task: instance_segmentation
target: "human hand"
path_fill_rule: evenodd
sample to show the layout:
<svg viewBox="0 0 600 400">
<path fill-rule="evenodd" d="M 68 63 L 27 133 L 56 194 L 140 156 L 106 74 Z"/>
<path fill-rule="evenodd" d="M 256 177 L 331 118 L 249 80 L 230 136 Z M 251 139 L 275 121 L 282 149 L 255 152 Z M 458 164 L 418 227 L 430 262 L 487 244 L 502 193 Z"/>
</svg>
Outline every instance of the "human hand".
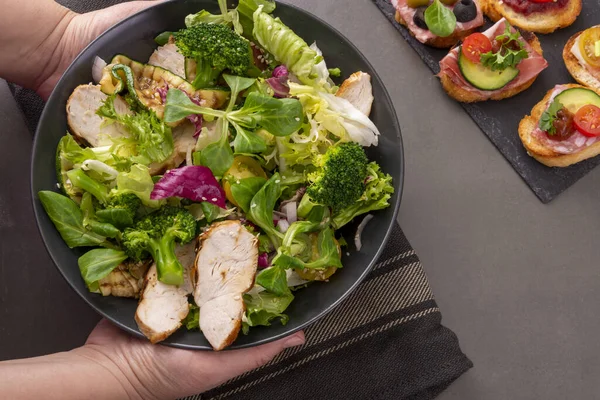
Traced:
<svg viewBox="0 0 600 400">
<path fill-rule="evenodd" d="M 164 0 L 147 0 L 143 1 L 135 1 L 119 4 L 103 9 L 83 14 L 79 14 L 69 11 L 65 17 L 68 21 L 68 24 L 56 50 L 51 57 L 55 58 L 50 64 L 57 65 L 54 69 L 47 72 L 47 76 L 43 76 L 39 81 L 40 82 L 36 89 L 39 95 L 45 99 L 49 97 L 56 84 L 64 72 L 77 55 L 91 42 L 107 29 L 123 19 L 155 4 L 159 3 Z"/>
<path fill-rule="evenodd" d="M 131 398 L 156 399 L 177 398 L 201 393 L 243 373 L 265 364 L 286 348 L 302 345 L 304 341 L 304 334 L 300 332 L 280 340 L 252 348 L 237 350 L 228 350 L 221 352 L 184 350 L 160 345 L 153 345 L 146 341 L 126 334 L 106 320 L 102 320 L 91 333 L 85 345 L 72 352 L 102 366 L 112 374 Z"/>
</svg>

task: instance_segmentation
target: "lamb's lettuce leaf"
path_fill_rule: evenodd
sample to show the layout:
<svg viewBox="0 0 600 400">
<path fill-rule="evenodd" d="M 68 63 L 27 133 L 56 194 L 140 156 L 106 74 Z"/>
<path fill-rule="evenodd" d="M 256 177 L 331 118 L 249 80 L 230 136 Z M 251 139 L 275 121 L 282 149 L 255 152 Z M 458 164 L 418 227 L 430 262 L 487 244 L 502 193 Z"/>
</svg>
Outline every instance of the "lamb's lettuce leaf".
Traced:
<svg viewBox="0 0 600 400">
<path fill-rule="evenodd" d="M 98 281 L 106 277 L 111 272 L 121 263 L 127 259 L 127 255 L 123 251 L 114 249 L 93 249 L 81 256 L 78 260 L 79 269 L 84 280 L 90 291 L 97 291 L 98 287 Z"/>
<path fill-rule="evenodd" d="M 74 201 L 67 197 L 51 191 L 39 191 L 38 196 L 43 207 L 64 241 L 69 248 L 80 247 L 93 247 L 97 246 L 114 247 L 105 236 L 100 235 L 86 228 L 83 223 L 83 214 L 79 207 Z"/>
<path fill-rule="evenodd" d="M 272 321 L 278 318 L 280 323 L 284 325 L 288 322 L 289 318 L 284 312 L 287 308 L 294 298 L 293 294 L 290 292 L 280 296 L 265 291 L 252 293 L 252 291 L 242 296 L 246 307 L 246 313 L 243 325 L 243 333 L 247 334 L 250 327 L 259 326 L 270 326 Z"/>
</svg>

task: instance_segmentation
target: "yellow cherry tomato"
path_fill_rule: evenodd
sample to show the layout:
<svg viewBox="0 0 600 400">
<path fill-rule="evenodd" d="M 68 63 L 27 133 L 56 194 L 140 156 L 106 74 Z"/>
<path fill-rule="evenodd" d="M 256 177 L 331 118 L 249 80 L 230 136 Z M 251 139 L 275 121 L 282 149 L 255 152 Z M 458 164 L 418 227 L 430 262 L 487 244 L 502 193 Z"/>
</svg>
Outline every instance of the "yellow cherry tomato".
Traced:
<svg viewBox="0 0 600 400">
<path fill-rule="evenodd" d="M 586 30 L 580 35 L 579 42 L 579 48 L 582 55 L 585 61 L 590 65 L 594 67 L 600 67 L 600 52 L 597 51 L 600 46 L 598 43 L 600 43 L 600 25 Z"/>
<path fill-rule="evenodd" d="M 230 180 L 238 180 L 251 177 L 262 177 L 267 179 L 267 176 L 265 172 L 262 168 L 259 162 L 252 158 L 247 156 L 236 156 L 229 170 L 225 174 L 222 180 L 227 199 L 234 205 L 238 206 L 232 194 Z"/>
<path fill-rule="evenodd" d="M 326 267 L 328 268 L 317 269 L 311 268 L 297 269 L 296 271 L 301 278 L 305 280 L 312 281 L 326 281 L 337 271 L 338 267 Z M 317 260 L 320 256 L 319 254 L 317 241 L 318 235 L 317 233 L 311 233 L 310 235 L 312 251 L 311 254 L 311 261 Z M 339 244 L 335 238 L 334 240 L 338 249 L 338 253 L 342 253 Z"/>
</svg>

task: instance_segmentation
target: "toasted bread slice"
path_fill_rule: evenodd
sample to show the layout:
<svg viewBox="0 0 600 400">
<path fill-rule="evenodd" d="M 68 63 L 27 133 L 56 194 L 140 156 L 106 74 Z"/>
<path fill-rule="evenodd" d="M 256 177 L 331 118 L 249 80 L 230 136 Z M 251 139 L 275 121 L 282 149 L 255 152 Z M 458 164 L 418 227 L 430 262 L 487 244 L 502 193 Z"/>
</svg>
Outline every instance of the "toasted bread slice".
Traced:
<svg viewBox="0 0 600 400">
<path fill-rule="evenodd" d="M 571 50 L 577 39 L 583 31 L 581 31 L 571 37 L 566 44 L 563 50 L 563 59 L 568 70 L 574 79 L 581 84 L 596 90 L 600 90 L 600 80 L 593 76 L 588 70 L 573 54 Z"/>
<path fill-rule="evenodd" d="M 455 45 L 464 38 L 468 36 L 479 29 L 479 27 L 475 27 L 468 30 L 459 31 L 455 31 L 452 35 L 446 37 L 442 37 L 436 36 L 428 40 L 424 44 L 429 46 L 437 48 L 449 48 Z M 395 17 L 396 21 L 407 28 L 411 35 L 414 36 L 414 33 L 409 29 L 407 24 L 402 17 L 400 13 L 396 10 Z"/>
<path fill-rule="evenodd" d="M 504 17 L 511 25 L 533 32 L 545 34 L 553 32 L 558 29 L 570 26 L 576 19 L 580 13 L 582 8 L 582 0 L 569 0 L 569 3 L 563 8 L 546 12 L 538 12 L 525 16 L 515 11 L 510 7 L 504 4 L 502 0 L 483 0 L 482 5 L 484 13 L 493 21 L 497 21 Z"/>
<path fill-rule="evenodd" d="M 448 75 L 445 74 L 440 76 L 440 80 L 443 88 L 448 94 L 451 97 L 460 102 L 464 102 L 466 103 L 490 100 L 499 100 L 511 97 L 529 88 L 538 76 L 535 76 L 529 80 L 517 86 L 512 87 L 506 90 L 500 90 L 493 94 L 490 98 L 484 97 L 480 93 L 467 90 L 450 79 Z M 538 54 L 543 55 L 543 51 L 538 38 L 533 33 L 521 31 L 523 37 L 532 47 Z"/>
<path fill-rule="evenodd" d="M 538 126 L 541 117 L 553 92 L 554 88 L 549 90 L 543 99 L 535 105 L 531 112 L 531 115 L 526 115 L 520 122 L 518 129 L 519 136 L 528 154 L 544 165 L 551 167 L 566 167 L 597 155 L 600 154 L 600 141 L 584 148 L 578 152 L 570 154 L 563 154 L 555 152 L 553 149 L 549 148 L 536 137 L 532 133 Z M 563 85 L 567 88 L 582 88 L 583 86 L 576 84 Z M 600 91 L 596 91 L 600 96 Z"/>
</svg>

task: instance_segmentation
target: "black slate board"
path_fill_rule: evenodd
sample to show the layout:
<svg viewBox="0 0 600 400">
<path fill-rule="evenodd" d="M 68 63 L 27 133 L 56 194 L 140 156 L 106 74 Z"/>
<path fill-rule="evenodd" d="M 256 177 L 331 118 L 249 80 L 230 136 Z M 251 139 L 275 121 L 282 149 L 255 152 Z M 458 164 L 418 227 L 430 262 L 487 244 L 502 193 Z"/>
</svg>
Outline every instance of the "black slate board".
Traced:
<svg viewBox="0 0 600 400">
<path fill-rule="evenodd" d="M 567 71 L 562 58 L 562 51 L 565 44 L 572 35 L 589 27 L 600 23 L 600 0 L 583 0 L 583 10 L 575 23 L 571 26 L 548 35 L 538 35 L 544 52 L 544 56 L 550 65 L 541 73 L 533 85 L 526 91 L 510 99 L 462 105 L 465 110 L 493 143 L 543 203 L 548 203 L 565 190 L 576 182 L 600 163 L 600 156 L 596 157 L 566 168 L 550 168 L 539 163 L 527 154 L 518 136 L 518 124 L 524 115 L 529 114 L 534 105 L 542 99 L 547 91 L 557 84 L 575 82 Z M 439 62 L 449 51 L 431 48 L 422 44 L 409 34 L 408 30 L 396 22 L 394 18 L 395 10 L 389 0 L 372 0 L 435 74 L 439 72 Z M 440 84 L 440 95 L 445 95 Z M 491 25 L 488 20 L 484 29 Z"/>
</svg>

